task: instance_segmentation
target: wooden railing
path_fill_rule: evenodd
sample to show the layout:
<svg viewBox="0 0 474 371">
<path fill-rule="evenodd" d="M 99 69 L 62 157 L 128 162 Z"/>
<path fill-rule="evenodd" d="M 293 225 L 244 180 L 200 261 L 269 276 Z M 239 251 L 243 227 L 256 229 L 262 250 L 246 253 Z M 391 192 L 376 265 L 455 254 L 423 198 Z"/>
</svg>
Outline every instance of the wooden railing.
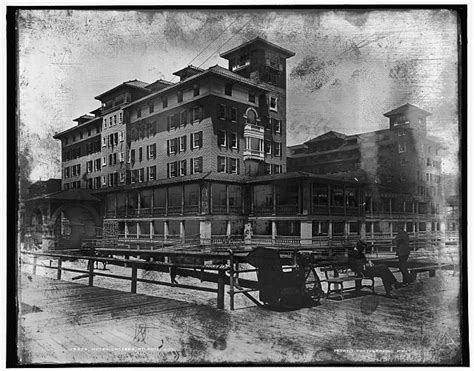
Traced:
<svg viewBox="0 0 474 371">
<path fill-rule="evenodd" d="M 22 259 L 22 264 L 27 265 L 32 265 L 32 274 L 35 275 L 38 267 L 57 270 L 56 279 L 61 280 L 63 272 L 73 272 L 82 274 L 71 279 L 77 279 L 88 278 L 88 286 L 94 286 L 94 277 L 98 276 L 131 281 L 130 289 L 131 293 L 137 293 L 137 283 L 140 282 L 188 289 L 209 292 L 217 294 L 217 307 L 224 310 L 225 280 L 225 273 L 228 269 L 228 265 L 215 266 L 211 265 L 199 264 L 156 262 L 142 262 L 135 260 L 93 256 L 63 254 L 45 253 L 41 253 L 26 251 L 20 251 L 23 256 L 32 256 L 33 260 L 31 263 Z M 177 273 L 181 270 L 185 270 L 190 274 L 196 269 L 200 270 L 199 274 L 199 278 L 203 281 L 213 282 L 217 283 L 217 288 L 211 288 L 203 286 L 198 286 L 186 284 L 180 284 L 175 281 L 172 272 Z M 96 262 L 106 263 L 131 268 L 131 275 L 127 276 L 123 275 L 99 272 L 94 267 Z M 162 281 L 138 278 L 138 269 L 155 270 L 163 272 L 170 271 L 171 282 Z M 66 267 L 62 263 L 67 260 L 82 260 L 87 261 L 87 269 L 81 269 Z M 55 264 L 46 265 L 38 262 L 38 257 L 44 257 L 58 262 Z M 191 255 L 181 252 L 180 257 L 192 256 L 194 259 L 205 258 L 206 254 L 194 253 Z M 163 257 L 168 255 L 166 253 L 162 253 Z"/>
</svg>

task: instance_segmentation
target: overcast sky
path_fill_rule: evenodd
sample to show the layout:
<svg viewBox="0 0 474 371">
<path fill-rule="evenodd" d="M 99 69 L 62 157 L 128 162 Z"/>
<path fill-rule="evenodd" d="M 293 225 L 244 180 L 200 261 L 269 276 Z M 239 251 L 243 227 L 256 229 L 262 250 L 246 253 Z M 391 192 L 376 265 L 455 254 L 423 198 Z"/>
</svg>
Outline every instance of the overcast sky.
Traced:
<svg viewBox="0 0 474 371">
<path fill-rule="evenodd" d="M 127 80 L 136 79 L 151 82 L 161 78 L 171 80 L 174 72 L 189 64 L 206 68 L 216 64 L 227 67 L 227 63 L 218 54 L 258 35 L 297 54 L 288 61 L 287 114 L 288 145 L 297 144 L 330 130 L 351 134 L 386 128 L 389 122 L 382 114 L 408 101 L 432 113 L 428 120 L 429 133 L 442 139 L 448 151 L 443 167 L 446 172 L 457 172 L 458 129 L 457 112 L 457 14 L 442 10 L 379 10 L 373 11 L 315 10 L 303 9 L 297 10 L 258 11 L 240 10 L 143 11 L 45 10 L 21 11 L 18 18 L 20 89 L 20 148 L 29 147 L 33 155 L 31 180 L 60 177 L 59 158 L 59 143 L 51 138 L 52 133 L 74 126 L 73 119 L 100 106 L 95 96 Z"/>
</svg>

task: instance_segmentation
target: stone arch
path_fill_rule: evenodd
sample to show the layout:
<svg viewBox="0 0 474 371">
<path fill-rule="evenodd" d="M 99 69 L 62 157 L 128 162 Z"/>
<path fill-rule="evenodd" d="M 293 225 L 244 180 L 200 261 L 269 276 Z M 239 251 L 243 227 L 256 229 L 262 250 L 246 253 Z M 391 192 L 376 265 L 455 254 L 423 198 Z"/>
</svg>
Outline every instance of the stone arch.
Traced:
<svg viewBox="0 0 474 371">
<path fill-rule="evenodd" d="M 57 230 L 61 225 L 61 214 L 69 221 L 71 239 L 72 238 L 90 237 L 95 237 L 96 233 L 96 227 L 101 227 L 101 220 L 97 211 L 91 206 L 87 204 L 74 203 L 72 204 L 65 204 L 58 207 L 51 217 L 49 226 Z"/>
<path fill-rule="evenodd" d="M 254 108 L 250 107 L 246 110 L 244 117 L 246 119 L 246 123 L 255 124 L 257 123 L 258 117 L 258 113 Z"/>
</svg>

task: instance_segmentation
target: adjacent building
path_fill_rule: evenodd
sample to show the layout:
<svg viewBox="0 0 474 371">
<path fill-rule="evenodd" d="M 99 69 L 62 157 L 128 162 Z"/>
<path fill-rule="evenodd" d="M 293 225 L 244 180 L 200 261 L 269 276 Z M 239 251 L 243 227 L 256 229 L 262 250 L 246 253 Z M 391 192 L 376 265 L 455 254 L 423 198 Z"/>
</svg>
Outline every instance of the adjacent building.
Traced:
<svg viewBox="0 0 474 371">
<path fill-rule="evenodd" d="M 442 154 L 442 147 L 437 140 L 427 135 L 427 125 L 426 118 L 432 114 L 408 103 L 384 114 L 389 120 L 389 128 L 376 131 L 351 135 L 330 131 L 300 145 L 288 147 L 288 171 L 305 171 L 323 175 L 331 175 L 358 181 L 365 184 L 366 231 L 368 235 L 392 235 L 398 224 L 403 224 L 409 232 L 441 231 L 442 227 L 439 214 L 443 199 L 441 176 Z"/>
</svg>

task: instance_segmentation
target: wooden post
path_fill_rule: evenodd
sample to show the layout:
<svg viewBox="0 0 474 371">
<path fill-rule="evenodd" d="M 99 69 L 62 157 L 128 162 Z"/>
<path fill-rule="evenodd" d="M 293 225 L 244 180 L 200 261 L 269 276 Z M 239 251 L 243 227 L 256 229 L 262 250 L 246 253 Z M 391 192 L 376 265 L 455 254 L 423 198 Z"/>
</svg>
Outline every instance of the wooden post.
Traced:
<svg viewBox="0 0 474 371">
<path fill-rule="evenodd" d="M 94 270 L 94 259 L 89 259 L 89 286 L 93 286 Z"/>
<path fill-rule="evenodd" d="M 34 275 L 36 274 L 37 260 L 37 255 L 34 255 L 33 258 L 33 270 L 32 274 Z"/>
<path fill-rule="evenodd" d="M 225 270 L 221 269 L 218 272 L 218 283 L 217 302 L 217 308 L 220 309 L 224 309 L 224 294 L 225 286 L 224 275 L 224 271 Z"/>
<path fill-rule="evenodd" d="M 131 293 L 136 293 L 137 289 L 137 268 L 135 264 L 133 262 L 132 265 L 132 269 L 131 286 Z"/>
<path fill-rule="evenodd" d="M 233 251 L 229 249 L 229 264 L 230 268 L 229 273 L 229 285 L 230 287 L 229 291 L 230 299 L 230 309 L 234 311 L 234 260 Z"/>
<path fill-rule="evenodd" d="M 57 279 L 60 280 L 61 280 L 62 268 L 62 258 L 60 257 L 58 258 Z"/>
</svg>

